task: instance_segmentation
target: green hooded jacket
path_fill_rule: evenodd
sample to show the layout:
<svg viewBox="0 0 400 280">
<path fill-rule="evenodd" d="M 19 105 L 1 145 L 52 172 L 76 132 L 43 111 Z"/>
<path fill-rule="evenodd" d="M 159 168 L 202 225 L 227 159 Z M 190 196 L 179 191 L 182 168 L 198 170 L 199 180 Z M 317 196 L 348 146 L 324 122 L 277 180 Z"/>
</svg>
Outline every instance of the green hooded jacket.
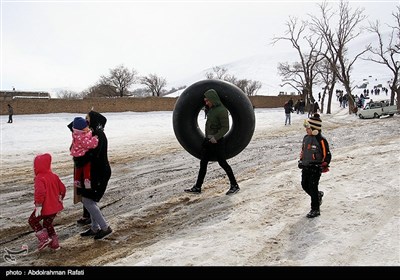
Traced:
<svg viewBox="0 0 400 280">
<path fill-rule="evenodd" d="M 204 95 L 212 104 L 212 106 L 209 110 L 207 114 L 207 120 L 205 126 L 205 130 L 206 138 L 210 138 L 213 136 L 217 141 L 223 137 L 229 130 L 229 121 L 228 110 L 224 106 L 221 101 L 217 93 L 214 89 L 210 89 L 205 92 Z"/>
</svg>

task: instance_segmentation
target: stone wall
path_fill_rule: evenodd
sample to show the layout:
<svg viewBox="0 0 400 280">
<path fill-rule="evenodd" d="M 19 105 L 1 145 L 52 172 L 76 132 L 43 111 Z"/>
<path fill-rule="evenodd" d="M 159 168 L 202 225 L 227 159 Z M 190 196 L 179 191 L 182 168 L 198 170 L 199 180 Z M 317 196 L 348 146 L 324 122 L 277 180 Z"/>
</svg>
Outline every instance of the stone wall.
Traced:
<svg viewBox="0 0 400 280">
<path fill-rule="evenodd" d="M 160 111 L 172 111 L 178 98 L 164 97 L 153 97 L 137 98 L 125 97 L 119 98 L 96 98 L 74 99 L 52 99 L 26 98 L 7 100 L 0 100 L 1 115 L 8 115 L 7 104 L 11 104 L 14 109 L 14 114 L 35 114 L 58 113 L 86 113 L 92 109 L 99 112 L 119 112 L 130 111 L 137 112 Z M 253 96 L 249 98 L 255 108 L 276 108 L 283 107 L 284 103 L 289 100 L 291 96 Z M 300 96 L 292 96 L 294 101 Z"/>
</svg>

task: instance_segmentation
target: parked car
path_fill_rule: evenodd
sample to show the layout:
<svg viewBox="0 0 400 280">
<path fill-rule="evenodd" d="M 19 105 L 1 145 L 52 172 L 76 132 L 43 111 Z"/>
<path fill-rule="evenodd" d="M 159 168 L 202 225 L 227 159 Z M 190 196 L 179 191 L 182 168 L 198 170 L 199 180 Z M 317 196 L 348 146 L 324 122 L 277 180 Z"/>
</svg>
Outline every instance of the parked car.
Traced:
<svg viewBox="0 0 400 280">
<path fill-rule="evenodd" d="M 367 103 L 363 109 L 358 111 L 358 116 L 363 119 L 366 118 L 380 118 L 381 116 L 385 116 L 387 115 L 392 116 L 396 113 L 398 113 L 397 105 L 390 105 L 390 101 L 388 100 L 383 100 L 381 101 L 371 102 Z"/>
</svg>

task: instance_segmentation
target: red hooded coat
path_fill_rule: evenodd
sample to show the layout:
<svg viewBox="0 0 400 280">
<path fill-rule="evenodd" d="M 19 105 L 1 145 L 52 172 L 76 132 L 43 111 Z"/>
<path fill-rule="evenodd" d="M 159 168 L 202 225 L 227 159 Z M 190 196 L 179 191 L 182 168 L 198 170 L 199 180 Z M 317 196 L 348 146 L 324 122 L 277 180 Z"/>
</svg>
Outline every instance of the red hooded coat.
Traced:
<svg viewBox="0 0 400 280">
<path fill-rule="evenodd" d="M 57 175 L 52 172 L 51 167 L 51 163 L 52 159 L 50 154 L 46 153 L 45 154 L 37 155 L 34 160 L 34 171 L 35 175 L 34 184 L 34 201 L 36 206 L 42 206 L 41 215 L 45 216 L 55 214 L 62 210 L 63 208 L 62 200 L 65 196 L 66 190 L 65 186 Z"/>
</svg>

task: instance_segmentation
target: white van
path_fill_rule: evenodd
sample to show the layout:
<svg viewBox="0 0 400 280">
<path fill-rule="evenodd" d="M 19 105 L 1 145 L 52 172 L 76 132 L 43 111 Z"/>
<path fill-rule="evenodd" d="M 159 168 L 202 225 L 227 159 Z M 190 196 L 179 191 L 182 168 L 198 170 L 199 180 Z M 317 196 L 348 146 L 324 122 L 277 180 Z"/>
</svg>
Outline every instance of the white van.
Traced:
<svg viewBox="0 0 400 280">
<path fill-rule="evenodd" d="M 386 115 L 392 116 L 396 113 L 398 113 L 397 105 L 390 105 L 390 101 L 388 100 L 381 100 L 383 101 L 371 102 L 367 103 L 363 109 L 359 111 L 358 112 L 358 116 L 363 119 L 366 118 L 379 118 Z"/>
</svg>

